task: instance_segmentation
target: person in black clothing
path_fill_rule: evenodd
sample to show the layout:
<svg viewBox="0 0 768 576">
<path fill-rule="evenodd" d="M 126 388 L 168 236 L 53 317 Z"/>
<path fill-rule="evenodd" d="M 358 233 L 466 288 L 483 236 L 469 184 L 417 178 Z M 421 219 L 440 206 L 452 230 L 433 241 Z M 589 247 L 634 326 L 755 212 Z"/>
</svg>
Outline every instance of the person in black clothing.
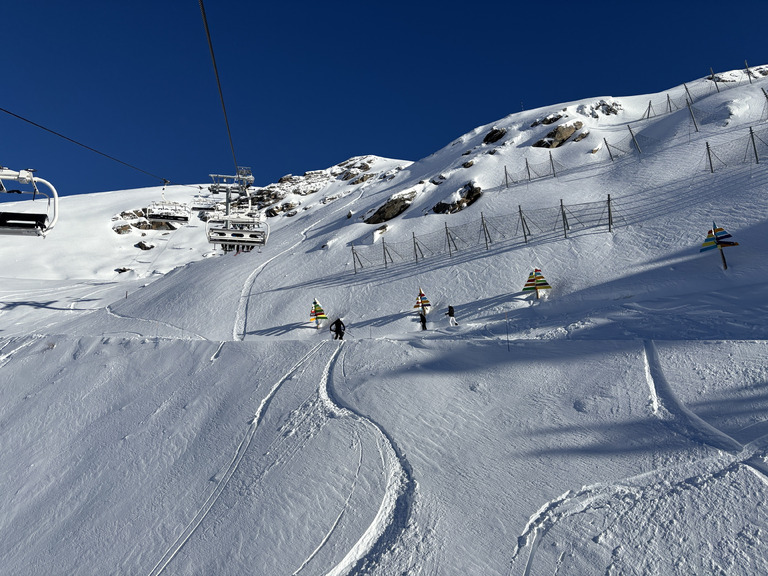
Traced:
<svg viewBox="0 0 768 576">
<path fill-rule="evenodd" d="M 425 313 L 423 309 L 423 307 L 419 314 L 419 318 L 421 323 L 421 326 L 422 330 L 427 330 L 427 322 Z"/>
<path fill-rule="evenodd" d="M 343 340 L 345 330 L 345 326 L 341 318 L 337 318 L 330 326 L 330 331 L 334 333 L 334 340 L 338 339 L 339 340 Z"/>
<path fill-rule="evenodd" d="M 449 325 L 452 326 L 458 326 L 458 323 L 455 318 L 455 314 L 454 307 L 451 305 L 448 306 L 448 311 L 445 315 L 449 316 Z"/>
</svg>

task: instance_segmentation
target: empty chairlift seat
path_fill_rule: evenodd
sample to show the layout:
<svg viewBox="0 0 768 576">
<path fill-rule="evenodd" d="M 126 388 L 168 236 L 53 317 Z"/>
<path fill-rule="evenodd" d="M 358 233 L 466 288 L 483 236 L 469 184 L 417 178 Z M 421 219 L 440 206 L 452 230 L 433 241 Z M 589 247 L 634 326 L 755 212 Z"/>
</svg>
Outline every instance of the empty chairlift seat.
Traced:
<svg viewBox="0 0 768 576">
<path fill-rule="evenodd" d="M 185 203 L 166 201 L 161 202 L 153 202 L 148 205 L 146 211 L 146 217 L 149 222 L 188 222 L 190 217 L 190 207 Z"/>
<path fill-rule="evenodd" d="M 0 210 L 0 235 L 18 235 L 45 236 L 56 224 L 58 217 L 58 196 L 56 190 L 48 181 L 34 176 L 32 170 L 26 170 L 16 171 L 0 167 L 0 193 L 31 194 L 34 201 L 39 195 L 47 198 L 45 212 L 25 211 L 6 211 Z M 3 180 L 11 180 L 24 184 L 31 185 L 32 190 L 9 190 L 5 188 Z M 50 190 L 50 195 L 41 192 L 37 186 L 38 182 L 44 185 Z M 52 209 L 52 215 L 48 214 Z"/>
</svg>

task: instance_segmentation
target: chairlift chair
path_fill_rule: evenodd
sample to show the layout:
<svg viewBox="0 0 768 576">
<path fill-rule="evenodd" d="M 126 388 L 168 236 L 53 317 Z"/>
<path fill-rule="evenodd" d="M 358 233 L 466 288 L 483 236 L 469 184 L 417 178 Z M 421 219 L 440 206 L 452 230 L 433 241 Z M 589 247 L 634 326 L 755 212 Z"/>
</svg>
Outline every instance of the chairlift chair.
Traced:
<svg viewBox="0 0 768 576">
<path fill-rule="evenodd" d="M 185 203 L 167 201 L 166 200 L 151 202 L 146 209 L 146 219 L 150 222 L 188 222 L 190 217 L 190 211 L 189 206 Z"/>
<path fill-rule="evenodd" d="M 255 246 L 265 246 L 269 236 L 269 226 L 263 216 L 230 215 L 211 219 L 206 224 L 206 233 L 209 243 L 222 246 L 225 251 L 240 248 L 249 249 Z"/>
<path fill-rule="evenodd" d="M 206 225 L 206 233 L 208 241 L 212 244 L 221 245 L 224 250 L 241 249 L 249 250 L 256 246 L 262 246 L 266 244 L 269 234 L 269 227 L 263 213 L 254 210 L 251 205 L 251 197 L 249 189 L 255 180 L 249 167 L 237 167 L 237 175 L 230 175 L 210 174 L 213 182 L 209 188 L 211 194 L 226 193 L 226 215 L 212 214 L 208 219 Z M 247 199 L 247 208 L 243 211 L 232 213 L 232 192 Z"/>
<path fill-rule="evenodd" d="M 204 212 L 210 212 L 216 210 L 217 201 L 209 196 L 203 196 L 198 194 L 192 199 L 191 206 L 191 210 L 195 211 Z"/>
<path fill-rule="evenodd" d="M 0 193 L 33 194 L 33 201 L 38 194 L 48 199 L 46 212 L 18 212 L 0 211 L 0 234 L 7 235 L 45 236 L 48 232 L 54 228 L 58 218 L 58 193 L 52 184 L 46 180 L 34 176 L 33 170 L 14 171 L 0 166 Z M 22 184 L 31 184 L 32 190 L 25 191 L 19 190 L 7 190 L 3 182 L 4 179 L 13 180 Z M 40 192 L 37 186 L 39 182 L 51 190 L 51 195 Z M 49 219 L 49 212 L 52 206 L 52 215 Z"/>
</svg>

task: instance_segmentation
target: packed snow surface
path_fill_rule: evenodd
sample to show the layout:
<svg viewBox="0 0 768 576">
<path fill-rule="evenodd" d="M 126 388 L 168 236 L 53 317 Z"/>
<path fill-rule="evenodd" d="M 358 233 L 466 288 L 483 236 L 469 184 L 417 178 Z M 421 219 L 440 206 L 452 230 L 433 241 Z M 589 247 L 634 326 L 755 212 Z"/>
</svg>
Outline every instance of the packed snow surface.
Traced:
<svg viewBox="0 0 768 576">
<path fill-rule="evenodd" d="M 62 197 L 58 225 L 44 238 L 4 236 L 0 248 L 0 571 L 8 574 L 515 575 L 560 574 L 755 574 L 768 572 L 768 176 L 768 82 L 758 68 L 751 79 L 735 71 L 644 96 L 590 99 L 516 114 L 478 128 L 417 163 L 367 156 L 268 186 L 279 209 L 268 221 L 271 231 L 266 247 L 226 253 L 209 243 L 199 214 L 174 230 L 136 229 L 136 211 L 159 199 L 187 202 L 207 193 L 205 184 Z M 714 220 L 739 246 L 699 252 Z M 365 223 L 380 207 L 405 200 L 406 210 L 382 224 Z M 424 332 L 413 307 L 421 289 L 431 303 Z M 552 289 L 521 290 L 533 269 L 540 269 Z M 558 148 L 543 148 L 559 125 L 576 131 Z M 38 211 L 47 207 L 38 200 L 0 204 L 1 210 Z M 348 327 L 343 341 L 332 340 L 327 326 L 340 316 Z M 315 298 L 329 316 L 318 328 L 308 319 Z M 464 206 L 461 200 L 474 185 L 483 195 Z M 459 326 L 448 326 L 447 305 L 454 305 Z"/>
</svg>

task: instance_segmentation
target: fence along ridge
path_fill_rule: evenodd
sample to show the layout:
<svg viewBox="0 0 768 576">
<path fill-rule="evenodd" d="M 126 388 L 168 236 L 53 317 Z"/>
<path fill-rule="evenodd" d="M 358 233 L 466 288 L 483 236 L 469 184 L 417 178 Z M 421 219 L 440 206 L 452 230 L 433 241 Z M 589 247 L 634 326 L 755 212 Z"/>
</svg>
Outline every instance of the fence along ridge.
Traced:
<svg viewBox="0 0 768 576">
<path fill-rule="evenodd" d="M 615 142 L 609 142 L 606 137 L 602 139 L 608 158 L 590 163 L 594 166 L 613 162 L 626 156 L 644 153 L 647 145 L 657 144 L 659 141 L 644 135 L 634 133 L 631 126 L 661 115 L 688 109 L 692 123 L 698 133 L 701 120 L 705 123 L 715 117 L 714 113 L 704 115 L 693 103 L 704 97 L 714 93 L 713 88 L 720 92 L 719 84 L 725 84 L 724 89 L 734 88 L 743 84 L 746 80 L 727 82 L 722 80 L 716 81 L 709 77 L 700 79 L 692 88 L 683 83 L 682 94 L 674 99 L 667 92 L 663 101 L 658 101 L 650 100 L 645 112 L 639 119 L 627 121 L 628 134 L 623 138 Z M 580 169 L 586 165 L 566 166 L 554 159 L 550 150 L 550 158 L 534 163 L 524 156 L 525 166 L 515 171 L 510 171 L 504 166 L 504 183 L 492 189 L 508 188 L 512 185 L 516 185 L 544 178 L 553 177 Z M 761 86 L 766 102 L 759 118 L 763 121 L 768 119 L 768 92 Z M 649 116 L 649 110 L 664 110 Z M 645 142 L 642 146 L 638 140 Z"/>
<path fill-rule="evenodd" d="M 449 258 L 456 254 L 479 247 L 489 250 L 492 244 L 501 244 L 521 237 L 524 245 L 537 240 L 541 241 L 562 236 L 567 239 L 569 232 L 603 227 L 612 232 L 616 222 L 615 202 L 609 194 L 607 200 L 567 205 L 561 200 L 560 206 L 535 209 L 524 212 L 520 205 L 515 213 L 486 217 L 482 212 L 480 219 L 455 226 L 444 225 L 444 230 L 418 235 L 412 231 L 412 240 L 390 242 L 384 238 L 372 244 L 351 246 L 355 274 L 360 269 L 411 262 L 447 254 Z M 514 230 L 508 225 L 514 221 Z M 503 221 L 507 226 L 499 226 Z"/>
<path fill-rule="evenodd" d="M 561 230 L 565 239 L 572 227 L 570 222 L 575 221 L 581 230 L 606 225 L 610 232 L 614 229 L 616 215 L 626 223 L 609 194 L 607 201 L 567 205 L 561 201 L 560 207 L 547 207 L 523 212 L 521 205 L 517 213 L 498 216 L 486 217 L 481 213 L 480 226 L 470 223 L 452 227 L 445 224 L 445 230 L 418 236 L 413 232 L 412 242 L 381 242 L 381 260 L 368 258 L 361 250 L 372 256 L 376 244 L 352 246 L 354 269 L 365 267 L 363 258 L 369 267 L 375 267 L 377 260 L 385 266 L 396 263 L 392 252 L 403 262 L 412 261 L 400 254 L 413 253 L 413 261 L 447 253 L 451 256 L 460 250 L 457 239 L 471 247 L 484 244 L 488 250 L 490 244 L 522 236 L 526 245 L 531 238 L 544 240 Z M 642 117 L 627 123 L 628 135 L 614 144 L 602 138 L 611 163 L 625 156 L 643 153 L 637 137 L 653 144 L 657 142 L 643 135 L 635 135 L 630 125 L 661 115 L 655 110 L 660 109 L 666 114 L 688 108 L 692 122 L 698 131 L 693 101 L 711 95 L 713 86 L 720 93 L 720 83 L 726 89 L 742 85 L 743 80 L 729 82 L 716 80 L 713 72 L 711 77 L 700 79 L 693 89 L 684 82 L 682 95 L 673 99 L 667 92 L 662 102 L 651 100 Z M 742 148 L 737 157 L 730 149 L 717 154 L 706 141 L 705 169 L 711 172 L 731 164 L 751 162 L 750 157 L 758 164 L 761 158 L 757 148 L 765 148 L 768 157 L 768 128 L 756 131 L 750 126 L 747 152 Z M 567 167 L 555 160 L 550 150 L 548 159 L 532 164 L 525 158 L 525 168 L 510 174 L 504 166 L 504 183 L 487 190 L 491 192 L 509 188 L 510 183 L 518 184 L 566 173 L 585 166 Z M 596 223 L 585 223 L 573 212 L 580 207 L 585 209 L 602 207 Z M 502 227 L 493 224 L 497 221 L 511 221 L 515 221 L 515 228 L 511 235 Z M 768 92 L 761 86 L 766 103 L 761 114 L 761 120 L 768 119 Z M 718 143 L 718 148 L 745 142 L 743 136 L 726 143 Z M 462 235 L 463 230 L 468 237 L 475 235 L 482 238 L 482 242 L 469 243 Z M 751 85 L 753 75 L 747 66 L 746 72 Z M 539 233 L 532 234 L 530 227 L 532 223 Z M 442 247 L 437 246 L 437 238 L 442 239 Z M 754 156 L 748 155 L 750 144 Z M 491 229 L 500 239 L 495 241 Z M 547 220 L 553 223 L 552 227 L 547 226 Z M 608 164 L 603 161 L 591 165 Z M 471 226 L 473 233 L 466 233 Z"/>
</svg>

